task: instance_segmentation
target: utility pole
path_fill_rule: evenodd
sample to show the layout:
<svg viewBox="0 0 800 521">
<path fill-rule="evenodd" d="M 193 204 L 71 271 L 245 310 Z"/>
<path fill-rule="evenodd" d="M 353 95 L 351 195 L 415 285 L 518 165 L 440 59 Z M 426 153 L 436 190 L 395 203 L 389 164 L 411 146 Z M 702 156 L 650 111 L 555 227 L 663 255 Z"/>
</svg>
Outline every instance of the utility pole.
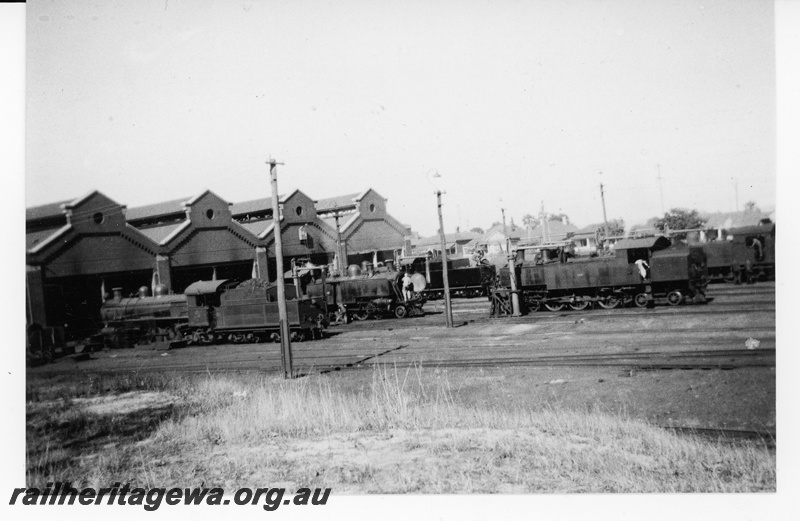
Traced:
<svg viewBox="0 0 800 521">
<path fill-rule="evenodd" d="M 344 246 L 345 246 L 342 240 L 339 222 L 341 215 L 339 206 L 330 209 L 334 211 L 334 215 L 337 237 L 337 253 L 339 260 L 339 276 L 346 276 L 347 265 L 346 252 Z"/>
<path fill-rule="evenodd" d="M 273 231 L 275 242 L 275 249 L 277 272 L 277 291 L 280 327 L 281 354 L 284 373 L 284 378 L 289 379 L 294 378 L 291 346 L 285 294 L 282 241 L 281 234 L 276 165 L 284 165 L 271 158 L 266 162 L 270 167 L 271 187 L 272 191 Z"/>
<path fill-rule="evenodd" d="M 735 197 L 735 211 L 737 212 L 739 211 L 738 188 L 738 179 L 734 179 Z"/>
<path fill-rule="evenodd" d="M 604 198 L 604 194 L 603 185 L 601 181 L 600 185 L 600 189 L 602 206 L 603 210 L 604 222 L 606 232 L 606 236 L 610 235 L 609 234 L 609 227 L 607 218 L 606 209 Z"/>
<path fill-rule="evenodd" d="M 540 218 L 542 229 L 542 243 L 549 243 L 549 233 L 547 223 L 547 219 L 544 206 L 544 202 L 542 200 L 541 205 Z"/>
<path fill-rule="evenodd" d="M 444 288 L 446 322 L 448 329 L 453 327 L 452 311 L 450 293 L 448 272 L 446 244 L 441 206 L 442 208 L 441 198 L 442 192 L 437 189 L 436 191 L 440 238 L 442 254 L 442 269 Z"/>
<path fill-rule="evenodd" d="M 521 316 L 518 293 L 517 292 L 514 257 L 511 251 L 511 241 L 507 231 L 504 208 L 501 208 L 503 224 L 504 234 L 506 237 L 507 245 L 507 262 L 510 276 L 511 292 L 512 316 L 517 317 Z"/>
<path fill-rule="evenodd" d="M 661 206 L 661 211 L 663 215 L 665 212 L 664 202 L 663 197 L 663 193 L 662 178 L 660 172 L 660 164 L 657 164 L 657 170 L 658 174 L 657 178 L 659 183 L 660 198 Z"/>
</svg>

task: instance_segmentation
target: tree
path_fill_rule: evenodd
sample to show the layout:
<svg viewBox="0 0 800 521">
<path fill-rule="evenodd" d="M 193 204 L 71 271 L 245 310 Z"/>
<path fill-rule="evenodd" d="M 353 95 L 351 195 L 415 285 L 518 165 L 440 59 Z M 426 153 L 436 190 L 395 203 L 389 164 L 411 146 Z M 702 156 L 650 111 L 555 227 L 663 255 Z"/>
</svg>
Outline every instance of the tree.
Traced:
<svg viewBox="0 0 800 521">
<path fill-rule="evenodd" d="M 479 227 L 474 227 L 469 231 L 481 234 L 485 233 L 483 229 Z"/>
<path fill-rule="evenodd" d="M 607 235 L 609 237 L 617 236 L 621 236 L 625 234 L 625 223 L 623 219 L 613 219 L 608 222 L 608 226 Z"/>
<path fill-rule="evenodd" d="M 678 208 L 674 208 L 665 213 L 663 217 L 656 220 L 654 224 L 656 228 L 663 232 L 667 230 L 682 230 L 702 228 L 705 222 L 698 214 L 697 210 L 691 210 Z"/>
<path fill-rule="evenodd" d="M 548 214 L 547 217 L 547 221 L 565 221 L 569 224 L 569 217 L 564 213 L 560 213 L 556 214 Z"/>
<path fill-rule="evenodd" d="M 756 205 L 755 201 L 749 201 L 745 203 L 745 211 L 750 213 L 759 212 L 760 214 L 760 210 Z"/>
<path fill-rule="evenodd" d="M 523 224 L 526 228 L 530 228 L 534 227 L 537 221 L 535 217 L 530 214 L 527 214 L 523 216 L 522 220 Z"/>
</svg>

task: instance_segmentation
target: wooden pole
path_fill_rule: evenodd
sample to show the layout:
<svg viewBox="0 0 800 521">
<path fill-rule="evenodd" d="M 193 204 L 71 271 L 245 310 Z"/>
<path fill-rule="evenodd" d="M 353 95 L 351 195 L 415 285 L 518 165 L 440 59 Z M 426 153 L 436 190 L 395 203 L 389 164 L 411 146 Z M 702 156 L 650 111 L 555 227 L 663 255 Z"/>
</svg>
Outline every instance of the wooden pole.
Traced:
<svg viewBox="0 0 800 521">
<path fill-rule="evenodd" d="M 270 158 L 267 163 L 270 167 L 271 187 L 272 191 L 273 231 L 275 242 L 275 249 L 277 272 L 277 289 L 280 329 L 281 354 L 284 373 L 284 378 L 290 379 L 294 377 L 290 335 L 287 314 L 284 281 L 284 271 L 278 193 L 276 164 L 281 164 Z"/>
<path fill-rule="evenodd" d="M 453 327 L 452 309 L 449 286 L 449 281 L 447 263 L 447 253 L 441 206 L 442 206 L 441 199 L 442 192 L 438 190 L 436 191 L 437 199 L 437 205 L 440 230 L 440 238 L 442 253 L 442 268 L 444 288 L 446 322 L 448 329 Z"/>
<path fill-rule="evenodd" d="M 514 258 L 511 251 L 511 241 L 506 226 L 505 214 L 504 209 L 501 209 L 503 220 L 504 235 L 506 236 L 507 245 L 507 263 L 509 271 L 511 290 L 512 316 L 517 317 L 521 316 L 521 314 L 517 289 L 515 269 Z"/>
</svg>

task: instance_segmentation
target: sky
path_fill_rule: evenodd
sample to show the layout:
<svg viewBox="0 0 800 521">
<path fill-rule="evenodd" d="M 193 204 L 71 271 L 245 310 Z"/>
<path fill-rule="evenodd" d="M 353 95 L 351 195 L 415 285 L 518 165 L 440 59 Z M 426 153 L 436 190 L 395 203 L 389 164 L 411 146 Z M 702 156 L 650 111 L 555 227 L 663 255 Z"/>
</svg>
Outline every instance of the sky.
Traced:
<svg viewBox="0 0 800 521">
<path fill-rule="evenodd" d="M 564 213 L 579 226 L 603 221 L 599 184 L 603 183 L 607 215 L 633 226 L 676 206 L 704 211 L 731 211 L 751 200 L 769 211 L 776 206 L 776 70 L 774 5 L 772 1 L 746 0 L 405 1 L 214 1 L 56 2 L 28 1 L 27 24 L 26 206 L 75 198 L 96 189 L 129 208 L 198 194 L 208 188 L 232 203 L 270 195 L 268 157 L 286 163 L 277 170 L 281 193 L 298 188 L 314 199 L 374 189 L 387 199 L 389 213 L 425 236 L 438 230 L 434 190 L 442 189 L 445 230 L 487 228 L 505 214 L 519 224 L 525 214 Z"/>
</svg>

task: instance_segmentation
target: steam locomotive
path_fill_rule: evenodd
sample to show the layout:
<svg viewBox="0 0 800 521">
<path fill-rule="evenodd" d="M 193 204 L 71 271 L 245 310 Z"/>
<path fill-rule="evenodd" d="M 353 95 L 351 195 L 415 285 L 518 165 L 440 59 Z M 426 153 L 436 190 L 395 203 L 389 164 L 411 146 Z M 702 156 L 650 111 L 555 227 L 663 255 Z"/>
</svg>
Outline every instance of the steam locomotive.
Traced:
<svg viewBox="0 0 800 521">
<path fill-rule="evenodd" d="M 120 288 L 114 288 L 114 296 L 102 305 L 100 312 L 105 327 L 102 329 L 105 347 L 131 347 L 137 344 L 151 344 L 157 342 L 175 343 L 184 342 L 203 344 L 224 341 L 235 343 L 271 340 L 280 341 L 280 332 L 276 285 L 256 279 L 240 283 L 224 280 L 198 281 L 190 285 L 182 295 L 166 295 L 164 286 L 156 287 L 155 296 L 147 296 L 147 288 L 141 288 L 137 297 L 122 298 Z M 327 326 L 325 302 L 308 299 L 297 299 L 294 286 L 286 285 L 287 315 L 291 337 L 293 341 L 321 338 L 321 330 Z"/>
<path fill-rule="evenodd" d="M 513 266 L 522 305 L 529 311 L 544 309 L 558 312 L 568 306 L 575 310 L 585 309 L 595 304 L 606 309 L 628 304 L 643 307 L 654 305 L 656 299 L 665 299 L 669 305 L 678 305 L 690 299 L 699 302 L 705 301 L 705 288 L 708 282 L 706 256 L 702 248 L 694 246 L 674 245 L 666 237 L 627 239 L 616 243 L 612 254 L 598 257 L 578 258 L 571 255 L 568 242 L 518 248 Z M 493 313 L 510 313 L 510 273 L 507 266 L 499 271 L 499 289 L 495 291 Z"/>
<path fill-rule="evenodd" d="M 491 264 L 479 264 L 471 267 L 469 259 L 454 259 L 447 262 L 448 285 L 451 297 L 474 297 L 489 296 L 497 275 L 495 266 Z M 444 298 L 444 285 L 442 264 L 441 260 L 433 260 L 427 261 L 425 257 L 406 258 L 401 264 L 426 277 L 427 287 L 421 292 L 430 300 Z"/>
<path fill-rule="evenodd" d="M 763 224 L 765 225 L 742 227 L 729 230 L 727 234 L 728 240 L 716 240 L 702 244 L 708 259 L 709 278 L 738 283 L 774 279 L 775 275 L 775 223 Z"/>
<path fill-rule="evenodd" d="M 427 299 L 419 294 L 424 290 L 426 284 L 424 276 L 417 274 L 413 277 L 414 291 L 410 299 L 403 295 L 401 280 L 404 273 L 388 270 L 375 272 L 370 268 L 363 274 L 359 267 L 354 265 L 349 268 L 347 276 L 333 276 L 313 282 L 305 286 L 306 295 L 313 299 L 323 299 L 329 311 L 329 318 L 333 320 L 343 320 L 348 323 L 351 319 L 364 320 L 371 318 L 379 319 L 389 316 L 400 318 L 411 316 L 419 316 L 423 314 L 422 307 Z"/>
</svg>

